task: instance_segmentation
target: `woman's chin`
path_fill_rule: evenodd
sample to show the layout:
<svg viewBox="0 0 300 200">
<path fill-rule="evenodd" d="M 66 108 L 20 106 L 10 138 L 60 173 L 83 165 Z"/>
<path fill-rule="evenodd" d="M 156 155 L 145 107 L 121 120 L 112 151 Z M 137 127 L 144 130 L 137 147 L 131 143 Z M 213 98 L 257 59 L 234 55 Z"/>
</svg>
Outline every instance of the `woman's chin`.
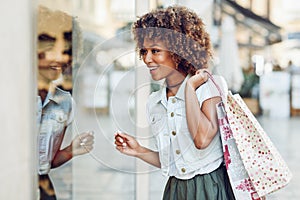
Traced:
<svg viewBox="0 0 300 200">
<path fill-rule="evenodd" d="M 157 81 L 161 80 L 162 79 L 154 75 L 150 76 L 152 77 L 152 80 Z"/>
</svg>

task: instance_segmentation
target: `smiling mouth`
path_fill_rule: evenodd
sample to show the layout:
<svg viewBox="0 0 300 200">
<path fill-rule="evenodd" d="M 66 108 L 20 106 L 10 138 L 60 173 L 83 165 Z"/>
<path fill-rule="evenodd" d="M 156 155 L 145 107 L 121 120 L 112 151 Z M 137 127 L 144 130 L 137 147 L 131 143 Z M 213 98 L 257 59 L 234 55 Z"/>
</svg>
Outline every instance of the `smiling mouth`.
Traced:
<svg viewBox="0 0 300 200">
<path fill-rule="evenodd" d="M 152 71 L 158 68 L 159 67 L 149 67 L 149 70 Z"/>
<path fill-rule="evenodd" d="M 61 70 L 62 68 L 62 66 L 58 63 L 51 63 L 49 66 L 50 69 L 55 70 Z"/>
<path fill-rule="evenodd" d="M 55 70 L 60 70 L 62 68 L 58 66 L 53 67 L 55 66 L 51 66 L 50 69 Z"/>
</svg>

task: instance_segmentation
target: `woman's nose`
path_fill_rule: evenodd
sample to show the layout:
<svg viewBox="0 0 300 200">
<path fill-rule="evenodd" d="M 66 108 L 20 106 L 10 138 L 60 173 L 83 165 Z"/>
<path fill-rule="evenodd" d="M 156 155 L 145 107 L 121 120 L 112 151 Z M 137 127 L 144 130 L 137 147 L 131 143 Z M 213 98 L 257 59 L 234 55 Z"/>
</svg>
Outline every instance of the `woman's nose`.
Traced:
<svg viewBox="0 0 300 200">
<path fill-rule="evenodd" d="M 63 61 L 63 55 L 64 45 L 62 41 L 63 40 L 57 40 L 53 49 L 54 57 L 55 55 L 54 59 L 57 61 Z"/>
<path fill-rule="evenodd" d="M 50 51 L 46 52 L 46 59 L 49 60 L 57 62 L 63 62 L 64 60 L 64 56 L 61 49 L 54 48 Z"/>
<path fill-rule="evenodd" d="M 146 64 L 152 62 L 152 56 L 151 52 L 146 52 L 144 56 L 144 61 Z"/>
<path fill-rule="evenodd" d="M 63 54 L 64 48 L 64 42 L 63 38 L 57 38 L 54 45 L 52 50 L 48 52 L 46 56 L 48 60 L 50 60 L 58 62 L 65 62 L 66 60 L 67 59 L 65 54 Z"/>
</svg>

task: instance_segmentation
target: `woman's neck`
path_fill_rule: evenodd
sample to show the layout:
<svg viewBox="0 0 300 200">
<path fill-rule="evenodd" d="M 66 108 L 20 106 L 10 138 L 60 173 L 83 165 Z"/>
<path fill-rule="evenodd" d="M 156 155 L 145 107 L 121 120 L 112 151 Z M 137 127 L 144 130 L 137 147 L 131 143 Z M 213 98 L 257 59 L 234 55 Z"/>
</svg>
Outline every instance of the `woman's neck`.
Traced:
<svg viewBox="0 0 300 200">
<path fill-rule="evenodd" d="M 171 89 L 167 88 L 166 91 L 167 95 L 166 93 L 167 97 L 167 99 L 172 96 L 175 96 L 177 93 L 179 88 L 173 88 Z"/>
<path fill-rule="evenodd" d="M 170 74 L 166 79 L 166 82 L 167 88 L 175 88 L 181 85 L 182 83 L 185 79 L 186 75 L 176 70 L 175 73 Z"/>
<path fill-rule="evenodd" d="M 41 98 L 42 98 L 42 101 L 43 103 L 46 97 L 49 92 L 53 93 L 55 90 L 56 85 L 52 82 L 47 82 L 40 80 L 38 80 L 38 93 Z"/>
<path fill-rule="evenodd" d="M 166 81 L 167 91 L 166 89 L 168 99 L 171 96 L 175 96 L 177 93 L 182 83 L 184 82 L 185 78 L 185 77 L 181 75 L 181 76 L 175 79 L 174 79 L 171 81 L 167 79 Z"/>
<path fill-rule="evenodd" d="M 177 82 L 179 83 L 169 84 L 167 81 L 167 88 L 172 89 L 173 88 L 177 88 L 183 83 L 184 79 L 179 81 Z"/>
<path fill-rule="evenodd" d="M 49 90 L 51 83 L 52 82 L 46 79 L 41 75 L 39 73 L 38 77 L 38 81 L 37 85 L 38 83 L 37 87 L 38 85 L 38 90 Z"/>
</svg>

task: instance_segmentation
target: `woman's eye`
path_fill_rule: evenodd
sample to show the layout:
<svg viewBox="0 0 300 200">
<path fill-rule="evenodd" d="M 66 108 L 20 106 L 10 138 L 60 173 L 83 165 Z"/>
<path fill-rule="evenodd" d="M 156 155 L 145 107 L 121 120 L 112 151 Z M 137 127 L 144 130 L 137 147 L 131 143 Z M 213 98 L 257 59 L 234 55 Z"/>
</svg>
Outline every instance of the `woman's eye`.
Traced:
<svg viewBox="0 0 300 200">
<path fill-rule="evenodd" d="M 146 49 L 141 49 L 140 51 L 140 55 L 143 55 L 141 56 L 146 55 L 147 51 Z"/>
<path fill-rule="evenodd" d="M 157 49 L 153 49 L 151 50 L 152 54 L 155 54 L 161 51 Z"/>
</svg>

